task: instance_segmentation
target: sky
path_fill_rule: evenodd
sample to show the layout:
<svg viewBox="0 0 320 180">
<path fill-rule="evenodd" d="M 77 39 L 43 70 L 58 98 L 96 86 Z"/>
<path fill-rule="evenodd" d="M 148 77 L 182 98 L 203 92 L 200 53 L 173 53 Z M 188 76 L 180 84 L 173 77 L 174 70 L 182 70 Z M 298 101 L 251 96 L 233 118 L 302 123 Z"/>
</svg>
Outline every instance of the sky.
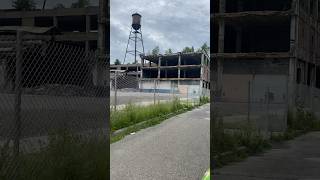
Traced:
<svg viewBox="0 0 320 180">
<path fill-rule="evenodd" d="M 149 50 L 151 52 L 154 47 L 159 46 L 161 54 L 170 48 L 175 52 L 179 52 L 186 46 L 198 48 L 206 41 L 209 46 L 210 42 L 210 0 L 158 0 L 154 1 L 148 0 L 110 0 L 110 23 L 111 27 L 110 46 L 110 60 L 112 64 L 116 58 L 123 61 L 130 31 L 132 19 L 131 15 L 136 12 L 142 15 L 141 26 L 146 54 Z M 133 62 L 134 56 L 129 55 L 125 63 Z M 133 49 L 129 46 L 129 50 Z"/>
<path fill-rule="evenodd" d="M 170 48 L 175 52 L 179 52 L 186 46 L 192 47 L 193 45 L 196 50 L 204 43 L 210 44 L 210 0 L 158 0 L 154 1 L 148 0 L 110 0 L 110 57 L 111 64 L 118 58 L 122 63 L 125 53 L 131 26 L 132 19 L 131 15 L 136 12 L 140 13 L 143 16 L 141 21 L 145 53 L 151 52 L 154 47 L 159 46 L 161 54 Z M 47 0 L 46 8 L 51 8 L 60 2 L 67 7 L 78 0 Z M 0 0 L 0 9 L 6 9 L 11 8 L 11 4 L 12 0 Z M 128 54 L 126 63 L 133 62 L 134 56 Z M 34 0 L 37 4 L 39 9 L 42 7 L 43 0 Z M 90 5 L 94 6 L 98 5 L 98 0 L 90 0 Z M 133 46 L 129 46 L 129 50 L 133 50 Z M 141 50 L 141 45 L 138 44 L 138 49 Z"/>
</svg>

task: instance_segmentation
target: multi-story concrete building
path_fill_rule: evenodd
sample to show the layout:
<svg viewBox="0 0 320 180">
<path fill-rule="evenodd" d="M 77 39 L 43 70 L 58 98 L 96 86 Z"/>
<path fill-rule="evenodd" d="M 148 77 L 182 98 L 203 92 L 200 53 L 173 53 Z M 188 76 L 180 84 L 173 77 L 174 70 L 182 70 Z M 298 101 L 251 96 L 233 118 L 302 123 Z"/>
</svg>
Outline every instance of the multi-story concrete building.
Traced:
<svg viewBox="0 0 320 180">
<path fill-rule="evenodd" d="M 156 80 L 156 87 L 158 92 L 163 92 L 168 93 L 173 92 L 185 94 L 186 92 L 193 93 L 199 95 L 209 95 L 210 79 L 209 61 L 209 56 L 204 52 L 200 52 L 198 53 L 178 53 L 166 55 L 162 55 L 154 56 L 155 55 L 142 56 L 141 64 L 142 64 L 141 70 L 140 89 L 146 92 L 153 92 L 154 86 Z"/>
<path fill-rule="evenodd" d="M 250 100 L 265 100 L 265 95 L 266 91 L 270 92 L 273 102 L 283 102 L 288 104 L 288 108 L 291 109 L 295 107 L 300 103 L 305 107 L 311 108 L 315 111 L 320 111 L 320 25 L 320 0 L 261 0 L 257 1 L 239 0 L 216 0 L 214 6 L 214 23 L 212 29 L 214 32 L 213 41 L 218 45 L 213 48 L 216 65 L 215 84 L 217 95 L 223 99 L 248 99 L 248 82 L 251 81 L 251 88 L 255 88 Z"/>
<path fill-rule="evenodd" d="M 70 8 L 50 9 L 44 10 L 22 11 L 18 11 L 10 9 L 8 10 L 0 10 L 0 26 L 14 26 L 37 27 L 55 27 L 61 31 L 61 35 L 55 35 L 55 41 L 63 42 L 67 44 L 71 44 L 80 46 L 89 50 L 93 50 L 97 49 L 98 29 L 98 17 L 99 7 L 88 7 L 86 8 Z M 38 34 L 37 39 L 42 38 L 42 39 L 51 38 L 47 34 L 40 37 Z M 29 36 L 31 40 L 32 37 Z"/>
<path fill-rule="evenodd" d="M 15 50 L 16 31 L 24 31 L 23 35 L 24 45 L 27 41 L 33 43 L 41 43 L 46 44 L 51 41 L 63 43 L 65 45 L 71 45 L 75 48 L 79 47 L 83 48 L 86 52 L 90 50 L 94 51 L 98 49 L 98 19 L 99 7 L 88 7 L 86 8 L 66 8 L 42 10 L 20 11 L 10 9 L 4 10 L 0 10 L 0 54 L 8 56 L 7 52 L 11 49 Z M 8 68 L 7 62 L 3 59 L 0 59 L 0 84 L 7 84 L 8 79 L 4 69 Z M 96 65 L 92 71 L 92 78 L 94 85 L 98 84 L 98 79 L 100 83 L 103 78 L 98 78 L 97 67 L 101 65 Z M 103 74 L 104 73 L 99 73 L 99 77 Z M 106 66 L 104 62 L 102 66 Z M 12 54 L 13 58 L 16 55 Z M 55 53 L 61 53 L 60 51 Z"/>
</svg>

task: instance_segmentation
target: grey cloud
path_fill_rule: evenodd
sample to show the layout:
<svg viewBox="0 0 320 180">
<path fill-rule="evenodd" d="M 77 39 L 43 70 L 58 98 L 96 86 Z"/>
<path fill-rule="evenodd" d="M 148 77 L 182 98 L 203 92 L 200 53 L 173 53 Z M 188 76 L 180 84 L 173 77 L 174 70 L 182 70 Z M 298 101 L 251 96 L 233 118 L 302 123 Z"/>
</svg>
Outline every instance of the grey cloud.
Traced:
<svg viewBox="0 0 320 180">
<path fill-rule="evenodd" d="M 172 0 L 160 0 L 156 1 L 144 0 L 138 0 L 134 1 L 128 0 L 111 0 L 110 6 L 111 8 L 111 55 L 111 63 L 115 58 L 123 59 L 130 29 L 131 19 L 131 14 L 137 11 L 142 15 L 142 29 L 144 38 L 145 52 L 151 51 L 157 44 L 162 52 L 170 47 L 174 51 L 179 51 L 186 46 L 193 46 L 196 48 L 200 47 L 205 42 L 210 43 L 210 21 L 209 17 L 210 13 L 210 0 L 199 0 L 195 1 L 191 0 L 186 1 L 180 0 L 170 1 Z"/>
</svg>

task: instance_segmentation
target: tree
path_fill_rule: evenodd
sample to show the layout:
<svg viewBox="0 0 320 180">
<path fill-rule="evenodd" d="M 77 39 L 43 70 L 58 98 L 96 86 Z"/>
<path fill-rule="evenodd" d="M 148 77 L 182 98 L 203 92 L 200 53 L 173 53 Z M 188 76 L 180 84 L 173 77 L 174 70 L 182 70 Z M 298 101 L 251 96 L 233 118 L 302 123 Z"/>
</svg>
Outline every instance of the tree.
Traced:
<svg viewBox="0 0 320 180">
<path fill-rule="evenodd" d="M 160 51 L 159 46 L 156 46 L 152 51 L 152 55 L 158 55 Z"/>
<path fill-rule="evenodd" d="M 35 4 L 34 0 L 13 0 L 12 3 L 12 7 L 16 9 L 17 10 L 32 10 L 36 8 L 36 2 Z"/>
<path fill-rule="evenodd" d="M 121 65 L 121 63 L 119 59 L 116 59 L 114 63 L 116 65 Z"/>
<path fill-rule="evenodd" d="M 210 50 L 210 47 L 208 46 L 206 42 L 197 50 L 197 52 L 201 52 L 203 50 L 207 52 L 211 51 Z"/>
<path fill-rule="evenodd" d="M 194 48 L 193 45 L 190 49 L 190 47 L 185 47 L 182 51 L 183 53 L 187 53 L 194 52 Z"/>
<path fill-rule="evenodd" d="M 165 54 L 172 54 L 172 49 L 170 47 L 169 49 L 165 51 Z"/>
<path fill-rule="evenodd" d="M 71 8 L 84 8 L 90 5 L 90 4 L 89 0 L 78 0 L 77 2 L 73 3 L 72 2 Z"/>
<path fill-rule="evenodd" d="M 62 9 L 66 7 L 61 3 L 59 3 L 55 5 L 54 8 L 55 9 Z"/>
</svg>

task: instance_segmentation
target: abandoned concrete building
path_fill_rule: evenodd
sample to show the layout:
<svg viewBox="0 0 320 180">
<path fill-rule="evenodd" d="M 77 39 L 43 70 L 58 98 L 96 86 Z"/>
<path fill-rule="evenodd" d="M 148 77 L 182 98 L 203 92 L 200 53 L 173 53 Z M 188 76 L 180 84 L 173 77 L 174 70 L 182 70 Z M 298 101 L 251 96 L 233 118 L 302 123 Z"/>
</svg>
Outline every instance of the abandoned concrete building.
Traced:
<svg viewBox="0 0 320 180">
<path fill-rule="evenodd" d="M 0 26 L 16 26 L 39 27 L 55 27 L 63 33 L 55 36 L 55 41 L 64 42 L 62 43 L 80 46 L 89 50 L 93 50 L 97 49 L 98 29 L 98 14 L 99 10 L 98 7 L 91 6 L 93 7 L 81 8 L 71 8 L 49 9 L 44 10 L 22 11 L 18 11 L 10 9 L 6 10 L 0 10 Z M 42 38 L 47 38 L 51 38 L 47 36 L 43 36 Z"/>
<path fill-rule="evenodd" d="M 214 3 L 214 12 L 212 30 L 214 31 L 213 42 L 217 42 L 213 50 L 215 60 L 215 89 L 221 101 L 231 99 L 245 102 L 248 98 L 248 82 L 251 81 L 251 87 L 255 89 L 250 100 L 254 101 L 265 101 L 266 88 L 271 93 L 273 98 L 270 100 L 274 103 L 281 102 L 287 104 L 289 109 L 296 107 L 300 102 L 305 107 L 310 108 L 318 112 L 320 111 L 320 28 L 320 0 L 315 0 L 216 0 Z"/>
<path fill-rule="evenodd" d="M 78 48 L 83 49 L 78 55 L 83 53 L 90 54 L 91 58 L 95 53 L 94 51 L 98 49 L 98 19 L 99 7 L 89 7 L 85 8 L 71 8 L 53 9 L 28 11 L 4 10 L 0 10 L 0 49 L 1 47 L 0 55 L 6 55 L 8 49 L 15 49 L 16 31 L 23 31 L 23 39 L 24 43 L 29 42 L 28 46 L 37 43 L 46 47 L 46 45 L 54 43 L 55 47 L 61 45 L 66 45 L 71 48 L 75 49 Z M 80 81 L 75 84 L 82 84 L 88 79 L 92 80 L 92 84 L 102 86 L 104 77 L 101 72 L 98 79 L 97 65 L 95 64 L 91 70 L 92 63 L 80 61 L 85 58 L 78 58 L 78 62 L 76 62 L 77 57 L 72 62 L 78 65 L 72 67 L 83 67 L 82 70 L 78 69 L 80 71 L 92 71 L 92 73 L 82 73 L 89 77 L 80 78 L 75 76 Z M 8 59 L 13 60 L 14 58 L 7 58 L 7 62 L 2 58 L 0 58 L 0 86 L 6 86 L 10 74 L 8 67 L 13 68 L 15 67 L 9 64 Z M 64 62 L 68 57 L 61 57 L 55 61 Z M 66 51 L 54 52 L 57 54 L 71 54 L 65 50 Z M 8 42 L 11 42 L 10 47 L 8 46 Z M 43 77 L 50 76 L 45 74 Z M 108 42 L 107 36 L 105 42 Z M 40 61 L 42 59 L 34 58 Z M 15 57 L 14 53 L 11 57 Z M 71 61 L 69 58 L 69 62 L 71 65 Z M 59 66 L 63 66 L 61 62 Z M 55 76 L 51 74 L 51 78 Z M 64 73 L 71 73 L 67 71 Z M 104 66 L 107 63 L 103 63 Z M 42 68 L 46 68 L 44 65 Z"/>
<path fill-rule="evenodd" d="M 143 92 L 153 92 L 156 83 L 156 87 L 158 92 L 169 93 L 177 93 L 184 94 L 189 93 L 189 94 L 193 93 L 199 95 L 209 95 L 210 79 L 209 61 L 209 56 L 204 52 L 197 53 L 178 53 L 166 55 L 160 55 L 156 56 L 152 55 L 142 56 L 141 65 L 141 76 L 140 80 L 139 87 Z"/>
</svg>

